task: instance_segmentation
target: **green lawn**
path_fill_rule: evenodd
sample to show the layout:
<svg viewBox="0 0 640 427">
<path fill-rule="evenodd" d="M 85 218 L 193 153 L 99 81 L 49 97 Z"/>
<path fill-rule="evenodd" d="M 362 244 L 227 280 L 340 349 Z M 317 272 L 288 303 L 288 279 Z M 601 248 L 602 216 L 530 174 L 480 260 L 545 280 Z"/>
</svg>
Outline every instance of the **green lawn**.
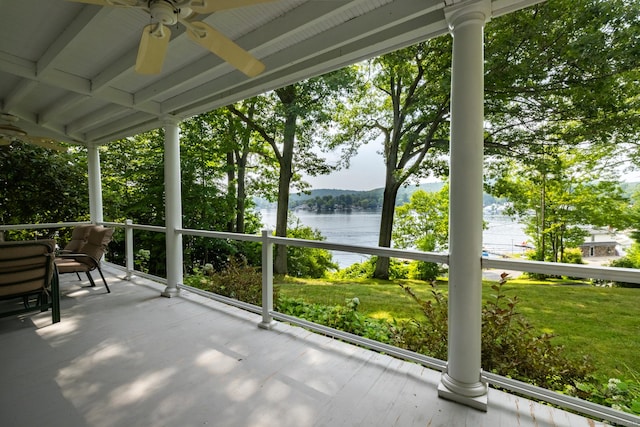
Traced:
<svg viewBox="0 0 640 427">
<path fill-rule="evenodd" d="M 640 289 L 616 288 L 602 288 L 572 283 L 568 284 L 557 282 L 540 282 L 512 279 L 503 288 L 509 297 L 518 296 L 519 310 L 540 332 L 549 332 L 556 335 L 555 342 L 564 346 L 572 356 L 588 355 L 593 364 L 598 378 L 605 381 L 610 377 L 628 377 L 629 371 L 640 372 Z M 288 278 L 277 285 L 282 295 L 303 299 L 309 302 L 331 305 L 343 304 L 346 298 L 358 297 L 360 301 L 359 311 L 375 318 L 418 319 L 423 315 L 418 306 L 397 283 L 371 280 L 334 281 L 328 280 L 297 280 Z M 402 280 L 403 284 L 411 286 L 414 291 L 423 298 L 429 298 L 432 288 L 423 282 Z M 483 284 L 483 296 L 488 299 L 493 292 L 490 281 Z M 446 284 L 440 288 L 446 291 Z"/>
</svg>

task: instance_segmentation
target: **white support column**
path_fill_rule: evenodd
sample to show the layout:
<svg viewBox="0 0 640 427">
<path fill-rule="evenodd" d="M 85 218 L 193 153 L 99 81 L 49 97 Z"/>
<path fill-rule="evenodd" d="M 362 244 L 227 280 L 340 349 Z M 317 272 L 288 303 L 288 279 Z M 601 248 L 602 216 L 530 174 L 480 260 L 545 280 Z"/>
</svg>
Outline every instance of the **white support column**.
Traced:
<svg viewBox="0 0 640 427">
<path fill-rule="evenodd" d="M 183 259 L 182 234 L 175 230 L 182 228 L 181 184 L 180 159 L 180 143 L 178 120 L 171 117 L 164 120 L 165 139 L 165 153 L 164 157 L 165 187 L 166 262 L 167 286 L 161 296 L 172 297 L 179 293 L 178 285 L 183 282 Z"/>
<path fill-rule="evenodd" d="M 484 43 L 483 38 L 484 25 L 491 17 L 491 0 L 473 0 L 461 2 L 444 10 L 453 38 L 451 98 L 449 252 L 449 321 L 447 370 L 443 375 L 438 390 L 439 396 L 482 410 L 487 409 L 487 385 L 481 381 L 481 333 L 482 277 L 481 267 L 482 245 L 483 144 Z"/>
<path fill-rule="evenodd" d="M 103 213 L 102 194 L 101 179 L 100 156 L 97 144 L 88 144 L 88 184 L 89 188 L 90 220 L 94 223 L 99 223 L 103 222 Z"/>
</svg>

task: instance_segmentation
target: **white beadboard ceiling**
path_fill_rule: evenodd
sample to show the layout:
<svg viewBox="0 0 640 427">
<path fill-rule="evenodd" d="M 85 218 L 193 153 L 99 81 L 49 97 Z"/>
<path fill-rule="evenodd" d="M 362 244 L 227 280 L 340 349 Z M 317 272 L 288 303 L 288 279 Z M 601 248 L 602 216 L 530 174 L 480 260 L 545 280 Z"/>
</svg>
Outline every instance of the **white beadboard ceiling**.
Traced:
<svg viewBox="0 0 640 427">
<path fill-rule="evenodd" d="M 15 124 L 34 136 L 45 136 L 79 144 L 104 143 L 162 126 L 163 117 L 171 115 L 182 119 L 313 76 L 446 33 L 445 6 L 462 1 L 442 0 L 281 0 L 223 11 L 198 17 L 230 38 L 266 64 L 265 72 L 251 79 L 191 41 L 180 27 L 172 28 L 172 36 L 163 70 L 160 75 L 148 76 L 135 74 L 134 67 L 142 28 L 149 23 L 149 15 L 140 9 L 91 5 L 62 0 L 0 0 L 0 113 L 9 113 L 20 118 Z M 494 15 L 508 13 L 541 0 L 493 0 L 492 7 Z"/>
</svg>

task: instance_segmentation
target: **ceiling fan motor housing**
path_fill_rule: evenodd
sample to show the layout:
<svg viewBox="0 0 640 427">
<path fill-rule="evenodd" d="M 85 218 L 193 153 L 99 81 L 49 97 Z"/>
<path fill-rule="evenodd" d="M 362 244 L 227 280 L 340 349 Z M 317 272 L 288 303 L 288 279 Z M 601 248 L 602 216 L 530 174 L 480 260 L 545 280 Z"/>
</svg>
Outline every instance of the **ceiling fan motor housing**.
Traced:
<svg viewBox="0 0 640 427">
<path fill-rule="evenodd" d="M 162 23 L 164 25 L 175 25 L 178 21 L 178 11 L 175 7 L 170 1 L 164 0 L 158 0 L 156 1 L 150 2 L 150 13 L 152 18 L 158 22 Z"/>
</svg>

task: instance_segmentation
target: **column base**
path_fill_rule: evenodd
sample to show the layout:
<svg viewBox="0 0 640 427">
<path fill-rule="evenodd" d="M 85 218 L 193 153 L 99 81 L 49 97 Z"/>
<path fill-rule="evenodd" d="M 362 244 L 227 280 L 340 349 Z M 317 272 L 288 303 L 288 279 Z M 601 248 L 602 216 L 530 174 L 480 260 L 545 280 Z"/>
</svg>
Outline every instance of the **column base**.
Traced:
<svg viewBox="0 0 640 427">
<path fill-rule="evenodd" d="M 274 329 L 277 323 L 276 321 L 272 320 L 268 322 L 260 322 L 258 325 L 259 328 L 267 330 L 271 330 Z"/>
<path fill-rule="evenodd" d="M 486 383 L 481 382 L 470 384 L 460 382 L 453 379 L 445 372 L 438 386 L 438 396 L 444 399 L 452 401 L 486 412 L 488 407 L 488 388 Z"/>
<path fill-rule="evenodd" d="M 177 287 L 171 287 L 167 286 L 163 292 L 162 291 L 161 296 L 169 298 L 176 296 L 178 296 L 180 291 Z"/>
</svg>

